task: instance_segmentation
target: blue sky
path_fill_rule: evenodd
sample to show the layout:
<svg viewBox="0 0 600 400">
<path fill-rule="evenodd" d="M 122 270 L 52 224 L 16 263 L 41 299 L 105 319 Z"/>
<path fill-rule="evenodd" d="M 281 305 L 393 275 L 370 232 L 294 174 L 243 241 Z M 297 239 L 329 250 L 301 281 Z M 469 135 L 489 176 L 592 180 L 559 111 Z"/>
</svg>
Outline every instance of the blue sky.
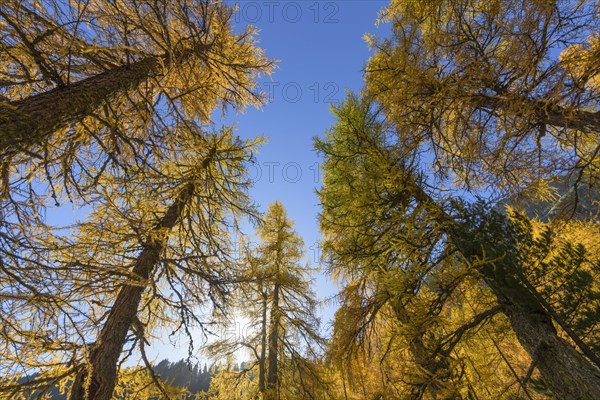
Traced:
<svg viewBox="0 0 600 400">
<path fill-rule="evenodd" d="M 346 90 L 359 91 L 363 84 L 363 69 L 371 53 L 363 39 L 366 32 L 377 33 L 387 27 L 377 28 L 375 24 L 379 12 L 388 1 L 353 0 L 349 1 L 310 1 L 245 1 L 235 2 L 240 9 L 234 20 L 238 26 L 252 24 L 259 29 L 259 45 L 266 50 L 268 57 L 279 60 L 273 76 L 263 79 L 262 88 L 270 96 L 269 103 L 260 110 L 250 109 L 241 114 L 230 114 L 216 125 L 236 122 L 238 135 L 248 138 L 263 135 L 268 138 L 268 143 L 262 147 L 257 157 L 257 167 L 252 173 L 256 183 L 251 193 L 263 212 L 270 203 L 278 199 L 286 207 L 289 217 L 295 221 L 297 231 L 305 241 L 308 261 L 317 266 L 318 242 L 320 238 L 318 225 L 319 201 L 315 191 L 320 185 L 320 160 L 313 150 L 313 136 L 321 136 L 333 122 L 329 103 L 342 101 Z M 158 359 L 167 358 L 174 360 L 185 357 L 188 351 L 183 343 L 174 349 L 166 339 L 164 344 L 156 343 L 153 350 Z M 330 297 L 338 290 L 334 283 L 322 274 L 316 277 L 316 289 L 320 298 Z M 333 307 L 321 309 L 323 324 L 327 327 L 333 315 Z"/>
<path fill-rule="evenodd" d="M 228 120 L 236 121 L 239 135 L 251 137 L 262 134 L 268 138 L 268 143 L 262 147 L 258 156 L 258 166 L 251 174 L 256 177 L 253 197 L 264 211 L 269 203 L 278 200 L 283 203 L 308 247 L 307 252 L 309 256 L 319 239 L 318 223 L 316 219 L 319 207 L 315 189 L 320 186 L 320 160 L 313 150 L 313 136 L 322 135 L 333 122 L 329 104 L 343 100 L 345 90 L 359 90 L 362 86 L 362 70 L 370 54 L 363 38 L 365 33 L 374 31 L 378 11 L 387 3 L 383 1 L 340 1 L 264 2 L 246 1 L 240 2 L 237 23 L 252 22 L 259 28 L 260 46 L 265 49 L 269 57 L 279 60 L 277 68 L 271 78 L 264 79 L 261 85 L 271 100 L 262 110 L 249 110 L 243 114 L 229 116 Z M 331 282 L 319 282 L 319 291 L 330 293 Z"/>
<path fill-rule="evenodd" d="M 258 29 L 259 46 L 264 49 L 269 57 L 278 61 L 272 76 L 261 79 L 261 87 L 270 100 L 260 109 L 249 109 L 242 113 L 230 112 L 221 119 L 219 112 L 214 122 L 216 126 L 236 124 L 238 135 L 245 138 L 264 136 L 269 141 L 260 148 L 255 169 L 250 173 L 255 183 L 250 195 L 264 212 L 270 203 L 277 200 L 283 203 L 298 232 L 306 244 L 306 261 L 318 267 L 320 233 L 317 218 L 320 209 L 316 189 L 320 187 L 320 160 L 313 148 L 313 138 L 324 134 L 334 121 L 330 109 L 330 104 L 342 101 L 347 90 L 358 91 L 363 87 L 363 69 L 371 54 L 364 40 L 365 33 L 384 35 L 389 26 L 376 27 L 377 14 L 388 4 L 388 0 L 294 1 L 263 0 L 259 1 L 243 1 L 225 0 L 230 4 L 239 6 L 233 23 L 241 30 L 250 23 Z M 188 357 L 188 347 L 185 339 L 170 338 L 166 329 L 161 339 L 152 341 L 147 351 L 150 358 L 158 361 L 165 358 L 176 360 Z M 61 207 L 60 212 L 48 214 L 48 222 L 61 224 L 75 220 L 86 213 L 87 208 L 74 207 Z M 338 289 L 324 272 L 315 276 L 315 288 L 321 300 L 331 297 Z M 323 327 L 327 330 L 335 310 L 332 305 L 320 310 Z M 195 355 L 202 360 L 206 359 L 199 351 Z M 248 226 L 248 234 L 252 234 L 253 228 Z M 196 348 L 203 338 L 198 337 Z"/>
</svg>

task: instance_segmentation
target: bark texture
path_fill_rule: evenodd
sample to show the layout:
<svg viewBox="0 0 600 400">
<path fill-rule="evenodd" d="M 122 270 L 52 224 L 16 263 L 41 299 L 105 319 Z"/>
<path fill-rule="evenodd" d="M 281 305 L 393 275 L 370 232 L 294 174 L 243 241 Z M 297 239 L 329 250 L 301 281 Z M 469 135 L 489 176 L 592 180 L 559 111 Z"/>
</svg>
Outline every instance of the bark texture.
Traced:
<svg viewBox="0 0 600 400">
<path fill-rule="evenodd" d="M 276 282 L 273 289 L 273 297 L 270 318 L 270 325 L 268 341 L 269 352 L 268 357 L 267 391 L 266 392 L 265 400 L 279 400 L 278 390 L 279 391 L 278 363 L 279 343 L 279 334 L 280 318 L 279 299 L 280 283 Z"/>
<path fill-rule="evenodd" d="M 523 104 L 525 108 L 533 111 L 537 123 L 561 128 L 576 129 L 583 132 L 590 133 L 600 133 L 600 112 L 563 107 L 556 104 L 539 100 L 524 99 L 513 96 L 495 96 L 475 95 L 473 98 L 477 107 L 492 110 L 497 110 L 514 109 L 515 104 Z"/>
<path fill-rule="evenodd" d="M 76 378 L 70 396 L 70 400 L 110 400 L 112 396 L 117 379 L 117 366 L 128 332 L 135 320 L 142 295 L 145 289 L 144 284 L 128 284 L 121 287 L 116 300 L 98 337 L 89 354 L 88 360 Z M 194 183 L 189 183 L 183 188 L 178 197 L 168 209 L 149 237 L 135 263 L 132 272 L 140 282 L 146 282 L 160 259 L 169 232 L 179 221 L 186 205 L 192 197 L 194 190 Z"/>
<path fill-rule="evenodd" d="M 551 101 L 538 100 L 520 96 L 510 92 L 494 95 L 487 95 L 465 91 L 460 88 L 453 88 L 428 82 L 422 82 L 415 87 L 415 93 L 420 97 L 419 101 L 426 101 L 429 97 L 439 92 L 446 93 L 448 102 L 458 99 L 466 100 L 474 108 L 488 111 L 493 113 L 497 111 L 507 113 L 526 118 L 535 124 L 553 126 L 559 128 L 575 129 L 588 133 L 600 133 L 600 111 L 595 111 L 563 106 Z"/>
<path fill-rule="evenodd" d="M 161 63 L 160 57 L 151 57 L 126 66 L 121 66 L 63 87 L 57 88 L 44 93 L 33 95 L 20 101 L 0 104 L 0 148 L 3 154 L 14 154 L 40 144 L 58 130 L 77 122 L 95 111 L 104 103 L 136 87 L 151 76 L 159 71 Z"/>
<path fill-rule="evenodd" d="M 550 314 L 539 302 L 537 298 L 517 279 L 512 276 L 507 268 L 498 265 L 496 268 L 487 268 L 484 272 L 485 281 L 493 290 L 507 317 L 518 340 L 531 357 L 546 383 L 556 397 L 560 399 L 570 400 L 575 399 L 600 399 L 600 371 L 569 343 L 558 335 Z"/>
<path fill-rule="evenodd" d="M 506 252 L 498 240 L 493 240 L 484 234 L 480 235 L 467 234 L 463 235 L 454 220 L 417 184 L 413 183 L 414 197 L 420 205 L 428 208 L 447 234 L 448 238 L 465 258 L 474 261 L 483 257 L 484 251 L 490 259 L 501 260 L 484 268 L 481 272 L 484 281 L 493 291 L 503 312 L 508 318 L 516 337 L 535 363 L 545 382 L 556 397 L 562 400 L 591 400 L 600 399 L 600 371 L 568 342 L 559 336 L 553 323 L 552 316 L 535 296 L 517 276 L 520 266 L 511 254 Z"/>
<path fill-rule="evenodd" d="M 200 47 L 183 50 L 171 55 L 149 57 L 128 65 L 117 67 L 102 73 L 50 91 L 30 96 L 22 100 L 14 102 L 0 101 L 0 160 L 4 159 L 42 144 L 54 133 L 73 124 L 90 115 L 103 105 L 135 88 L 152 77 L 160 76 L 164 69 L 174 64 L 183 63 L 191 57 L 203 54 L 209 47 Z"/>
<path fill-rule="evenodd" d="M 427 347 L 423 339 L 423 332 L 417 332 L 410 338 L 409 351 L 417 365 L 424 371 L 426 371 L 429 379 L 423 382 L 411 383 L 412 387 L 411 391 L 407 394 L 406 398 L 412 400 L 421 400 L 427 393 L 439 400 L 462 399 L 462 397 L 456 389 L 451 387 L 452 372 L 448 367 L 448 361 L 445 355 L 438 356 L 434 350 Z M 391 304 L 396 318 L 400 324 L 409 324 L 410 320 L 401 302 L 393 300 Z"/>
<path fill-rule="evenodd" d="M 267 333 L 267 294 L 263 293 L 262 310 L 261 333 L 261 350 L 259 364 L 259 391 L 261 394 L 265 392 L 266 388 L 265 376 L 266 364 Z"/>
</svg>

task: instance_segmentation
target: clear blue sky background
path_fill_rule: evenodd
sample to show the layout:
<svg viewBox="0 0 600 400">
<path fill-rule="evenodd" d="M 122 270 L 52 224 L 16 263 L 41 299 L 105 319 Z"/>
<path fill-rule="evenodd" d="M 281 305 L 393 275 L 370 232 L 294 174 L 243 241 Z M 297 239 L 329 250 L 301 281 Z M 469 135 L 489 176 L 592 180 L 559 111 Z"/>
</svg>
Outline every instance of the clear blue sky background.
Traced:
<svg viewBox="0 0 600 400">
<path fill-rule="evenodd" d="M 284 204 L 290 217 L 295 221 L 297 230 L 306 243 L 307 259 L 314 265 L 318 264 L 315 255 L 320 237 L 317 218 L 320 209 L 315 190 L 320 186 L 319 159 L 313 149 L 313 137 L 322 135 L 333 122 L 329 103 L 342 101 L 346 89 L 357 91 L 363 86 L 363 69 L 371 53 L 363 39 L 365 32 L 379 33 L 388 27 L 376 28 L 375 23 L 379 12 L 388 1 L 351 0 L 333 1 L 303 1 L 238 1 L 239 11 L 235 19 L 238 26 L 253 24 L 259 29 L 260 46 L 265 49 L 269 57 L 279 60 L 277 68 L 272 76 L 263 80 L 262 87 L 270 96 L 270 102 L 260 110 L 251 109 L 242 114 L 231 114 L 217 124 L 237 123 L 238 135 L 245 137 L 266 136 L 269 142 L 262 147 L 258 156 L 258 168 L 252 173 L 256 180 L 252 195 L 263 212 L 272 201 L 278 200 Z M 173 348 L 166 337 L 163 344 L 155 343 L 153 353 L 159 359 L 166 358 L 176 360 L 187 356 L 187 349 L 184 343 Z M 316 277 L 315 286 L 320 299 L 328 297 L 338 291 L 334 283 L 322 274 Z M 323 323 L 326 328 L 333 316 L 333 308 L 321 309 Z"/>
</svg>

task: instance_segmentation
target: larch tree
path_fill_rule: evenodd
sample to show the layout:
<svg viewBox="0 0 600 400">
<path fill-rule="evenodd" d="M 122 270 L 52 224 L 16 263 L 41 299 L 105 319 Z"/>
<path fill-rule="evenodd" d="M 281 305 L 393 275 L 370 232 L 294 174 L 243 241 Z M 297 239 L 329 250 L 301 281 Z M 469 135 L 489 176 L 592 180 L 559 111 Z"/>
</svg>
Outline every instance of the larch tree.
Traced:
<svg viewBox="0 0 600 400">
<path fill-rule="evenodd" d="M 408 355 L 380 351 L 388 358 L 404 358 L 411 361 L 409 366 L 395 365 L 404 372 L 404 389 L 400 391 L 408 398 L 417 398 L 427 393 L 455 395 L 452 389 L 454 372 L 450 366 L 450 357 L 431 355 L 442 337 L 430 328 L 439 323 L 441 307 L 449 295 L 448 291 L 436 290 L 433 280 L 429 285 L 423 281 L 432 274 L 431 269 L 437 266 L 440 270 L 451 261 L 443 253 L 437 254 L 441 239 L 440 233 L 418 206 L 406 201 L 393 190 L 408 178 L 390 162 L 386 140 L 385 124 L 360 99 L 351 96 L 334 112 L 338 120 L 324 141 L 317 141 L 317 149 L 325 156 L 324 171 L 324 186 L 320 194 L 323 206 L 321 224 L 324 235 L 323 252 L 331 272 L 340 278 L 345 286 L 340 295 L 342 304 L 336 318 L 334 337 L 335 355 L 339 362 L 352 366 L 352 355 L 358 352 L 362 345 L 369 345 L 378 340 L 373 333 L 389 332 L 389 328 L 380 328 L 390 321 L 402 331 L 387 334 L 388 338 L 395 338 L 396 342 L 392 347 L 397 347 L 398 338 L 404 338 Z M 393 385 L 388 381 L 387 390 L 394 390 Z"/>
<path fill-rule="evenodd" d="M 254 361 L 246 369 L 230 376 L 232 391 L 240 379 L 240 375 L 252 374 L 253 389 L 258 397 L 267 400 L 298 398 L 304 396 L 310 397 L 316 387 L 321 386 L 317 363 L 319 356 L 319 348 L 323 343 L 318 331 L 319 325 L 315 309 L 317 304 L 316 295 L 312 289 L 310 273 L 314 270 L 302 264 L 304 242 L 295 231 L 281 202 L 273 202 L 256 230 L 260 241 L 255 248 L 247 246 L 249 252 L 246 256 L 247 268 L 242 281 L 248 283 L 239 291 L 238 306 L 252 323 L 243 333 L 243 337 L 226 338 L 211 345 L 211 354 L 222 357 L 244 349 L 249 350 Z"/>
<path fill-rule="evenodd" d="M 317 148 L 324 156 L 324 187 L 320 192 L 323 208 L 321 224 L 325 237 L 323 250 L 330 267 L 352 281 L 362 281 L 367 290 L 358 293 L 358 310 L 365 314 L 353 313 L 356 324 L 347 323 L 345 335 L 361 336 L 378 314 L 388 309 L 393 310 L 400 325 L 408 328 L 425 346 L 415 346 L 419 342 L 411 341 L 408 347 L 417 364 L 431 377 L 423 388 L 411 393 L 407 398 L 435 397 L 456 398 L 457 394 L 447 393 L 445 381 L 457 383 L 453 376 L 453 351 L 466 333 L 503 314 L 519 342 L 553 394 L 561 399 L 597 397 L 599 392 L 597 358 L 577 332 L 555 311 L 559 306 L 550 304 L 552 287 L 537 289 L 528 277 L 530 266 L 539 263 L 554 266 L 555 273 L 569 265 L 588 282 L 583 285 L 586 301 L 597 302 L 597 290 L 590 282 L 590 275 L 598 261 L 590 258 L 583 247 L 574 246 L 568 241 L 545 234 L 550 241 L 528 239 L 518 228 L 520 222 L 476 203 L 471 205 L 460 202 L 428 184 L 423 169 L 427 159 L 413 149 L 410 137 L 397 134 L 397 127 L 375 111 L 371 102 L 351 95 L 342 105 L 333 109 L 338 121 L 323 140 L 317 141 Z M 464 287 L 477 288 L 484 284 L 489 307 L 464 314 L 463 322 L 451 324 L 446 315 L 453 312 L 450 305 L 465 303 L 459 295 Z M 565 311 L 569 306 L 565 303 L 559 307 Z M 593 331 L 595 322 L 588 325 Z"/>
<path fill-rule="evenodd" d="M 231 308 L 222 315 L 221 328 L 222 335 L 205 348 L 207 353 L 211 358 L 218 360 L 226 358 L 229 368 L 223 369 L 211 383 L 210 390 L 211 396 L 217 396 L 224 399 L 229 398 L 233 399 L 239 397 L 240 390 L 249 398 L 260 397 L 266 387 L 266 374 L 269 288 L 268 279 L 260 260 L 250 243 L 246 243 L 242 240 L 239 244 L 241 250 L 239 254 L 241 261 L 240 273 L 235 291 L 232 295 Z M 241 371 L 232 371 L 230 365 L 233 358 L 239 358 L 239 354 L 249 354 L 251 359 Z M 246 325 L 241 324 L 247 321 Z"/>
<path fill-rule="evenodd" d="M 226 251 L 228 216 L 248 209 L 239 194 L 240 168 L 248 146 L 231 144 L 213 162 L 205 158 L 210 142 L 197 139 L 217 107 L 241 109 L 262 103 L 255 79 L 273 66 L 256 45 L 252 28 L 235 34 L 232 24 L 232 8 L 218 1 L 7 1 L 0 3 L 0 128 L 1 196 L 0 247 L 2 330 L 3 386 L 20 390 L 11 379 L 32 370 L 45 371 L 28 386 L 51 385 L 70 377 L 76 367 L 85 396 L 97 390 L 106 397 L 114 384 L 112 360 L 119 356 L 137 309 L 128 302 L 143 301 L 148 292 L 140 289 L 150 285 L 157 309 L 145 302 L 146 325 L 173 323 L 177 330 L 197 321 L 190 305 L 208 297 L 217 303 L 222 298 L 199 284 L 215 278 L 197 266 Z M 78 224 L 75 242 L 65 240 L 76 228 L 68 227 L 62 232 L 46 224 L 46 211 L 68 199 L 78 206 L 92 206 L 91 220 Z M 177 241 L 181 253 L 172 259 L 178 268 L 157 270 L 157 257 L 167 254 L 166 238 Z M 181 174 L 189 174 L 193 158 L 207 161 L 207 171 L 196 170 L 203 187 L 189 186 Z M 103 364 L 109 373 L 102 384 L 91 366 Z M 90 339 L 116 334 L 110 350 L 106 341 L 90 346 Z M 171 294 L 162 293 L 152 280 L 158 272 Z M 133 221 L 127 220 L 132 204 L 145 216 Z M 105 235 L 118 225 L 128 235 Z M 183 297 L 188 280 L 182 276 L 189 275 L 192 289 Z M 69 253 L 80 252 L 80 258 L 65 260 Z M 185 255 L 184 249 L 195 249 L 195 255 Z M 117 219 L 101 212 L 111 209 Z M 229 168 L 217 160 L 230 160 Z M 139 196 L 134 200 L 121 200 L 127 196 Z M 228 270 L 219 272 L 226 281 Z M 135 247 L 135 240 L 148 246 Z M 188 209 L 201 203 L 194 213 Z"/>
<path fill-rule="evenodd" d="M 597 186 L 599 177 L 600 91 L 600 54 L 598 1 L 556 1 L 462 0 L 424 1 L 392 0 L 382 14 L 382 21 L 392 23 L 390 38 L 368 40 L 376 51 L 366 67 L 367 92 L 384 108 L 388 118 L 398 126 L 398 133 L 417 150 L 428 151 L 434 160 L 430 164 L 441 181 L 470 189 L 481 189 L 514 195 L 528 189 L 537 196 L 556 197 L 556 186 L 566 181 L 569 189 L 561 206 L 572 213 L 580 199 Z"/>
<path fill-rule="evenodd" d="M 73 228 L 68 236 L 53 238 L 55 242 L 47 243 L 49 271 L 56 276 L 54 285 L 39 291 L 52 299 L 53 290 L 69 289 L 68 295 L 58 292 L 57 300 L 39 306 L 39 317 L 29 314 L 31 296 L 25 286 L 13 284 L 10 288 L 12 312 L 3 334 L 2 354 L 4 373 L 3 390 L 16 392 L 71 381 L 69 390 L 71 399 L 111 399 L 123 357 L 137 350 L 149 368 L 145 352 L 149 339 L 162 329 L 188 334 L 192 343 L 191 328 L 204 326 L 199 309 L 212 306 L 217 309 L 224 308 L 234 275 L 236 261 L 232 259 L 233 246 L 229 238 L 241 217 L 257 216 L 246 192 L 250 184 L 246 173 L 257 141 L 246 142 L 234 137 L 230 128 L 210 134 L 198 127 L 192 131 L 184 129 L 172 133 L 172 145 L 162 151 L 152 170 L 145 165 L 132 166 L 125 172 L 117 168 L 107 172 L 94 188 L 94 207 L 88 218 Z M 43 372 L 39 377 L 23 385 L 18 379 L 31 370 Z"/>
<path fill-rule="evenodd" d="M 0 141 L 4 195 L 11 188 L 16 191 L 23 183 L 17 176 L 25 175 L 32 180 L 57 180 L 58 189 L 64 185 L 73 186 L 80 192 L 93 183 L 109 164 L 126 165 L 134 158 L 143 161 L 147 153 L 170 139 L 167 128 L 192 118 L 207 124 L 216 106 L 240 108 L 262 103 L 255 79 L 260 73 L 269 73 L 272 64 L 256 45 L 252 28 L 234 34 L 231 20 L 233 9 L 219 1 L 123 1 L 85 0 L 72 2 L 59 0 L 35 1 L 6 0 L 0 6 L 0 24 L 3 33 L 0 42 L 0 65 L 2 72 L 0 91 Z"/>
<path fill-rule="evenodd" d="M 259 248 L 262 265 L 270 276 L 270 295 L 268 332 L 267 345 L 268 353 L 267 357 L 266 388 L 263 399 L 268 400 L 283 399 L 296 395 L 306 387 L 302 380 L 311 380 L 315 378 L 311 362 L 317 358 L 317 350 L 314 346 L 319 344 L 318 321 L 315 315 L 316 295 L 310 287 L 309 267 L 301 264 L 304 243 L 294 230 L 292 221 L 288 219 L 285 209 L 281 203 L 273 202 L 264 217 L 264 222 L 257 231 L 262 244 Z M 303 349 L 309 357 L 303 356 Z"/>
</svg>

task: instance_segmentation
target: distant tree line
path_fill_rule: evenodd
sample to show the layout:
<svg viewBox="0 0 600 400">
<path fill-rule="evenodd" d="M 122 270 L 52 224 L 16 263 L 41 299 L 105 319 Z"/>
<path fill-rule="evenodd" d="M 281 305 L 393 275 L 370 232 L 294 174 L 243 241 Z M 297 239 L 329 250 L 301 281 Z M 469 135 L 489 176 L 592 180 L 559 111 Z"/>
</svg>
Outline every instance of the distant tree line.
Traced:
<svg viewBox="0 0 600 400">
<path fill-rule="evenodd" d="M 202 367 L 198 364 L 190 365 L 190 363 L 183 359 L 178 361 L 172 362 L 165 358 L 153 367 L 154 372 L 165 382 L 173 386 L 185 388 L 192 394 L 196 394 L 208 391 L 211 379 L 218 371 L 218 366 L 208 367 L 206 363 Z"/>
<path fill-rule="evenodd" d="M 219 371 L 219 366 L 215 365 L 208 366 L 205 362 L 202 366 L 198 363 L 192 365 L 187 360 L 183 359 L 176 361 L 171 361 L 164 359 L 152 368 L 154 372 L 162 381 L 171 386 L 185 389 L 188 393 L 189 399 L 202 392 L 207 392 L 209 388 L 211 380 Z M 49 398 L 49 400 L 66 400 L 66 395 L 61 393 L 58 387 L 52 387 L 42 393 L 42 390 L 36 390 L 29 393 L 25 393 L 25 398 L 35 398 L 45 393 Z M 20 383 L 24 384 L 35 380 L 40 374 L 32 374 L 20 379 Z M 235 364 L 230 367 L 235 371 L 239 371 L 241 367 Z"/>
</svg>

